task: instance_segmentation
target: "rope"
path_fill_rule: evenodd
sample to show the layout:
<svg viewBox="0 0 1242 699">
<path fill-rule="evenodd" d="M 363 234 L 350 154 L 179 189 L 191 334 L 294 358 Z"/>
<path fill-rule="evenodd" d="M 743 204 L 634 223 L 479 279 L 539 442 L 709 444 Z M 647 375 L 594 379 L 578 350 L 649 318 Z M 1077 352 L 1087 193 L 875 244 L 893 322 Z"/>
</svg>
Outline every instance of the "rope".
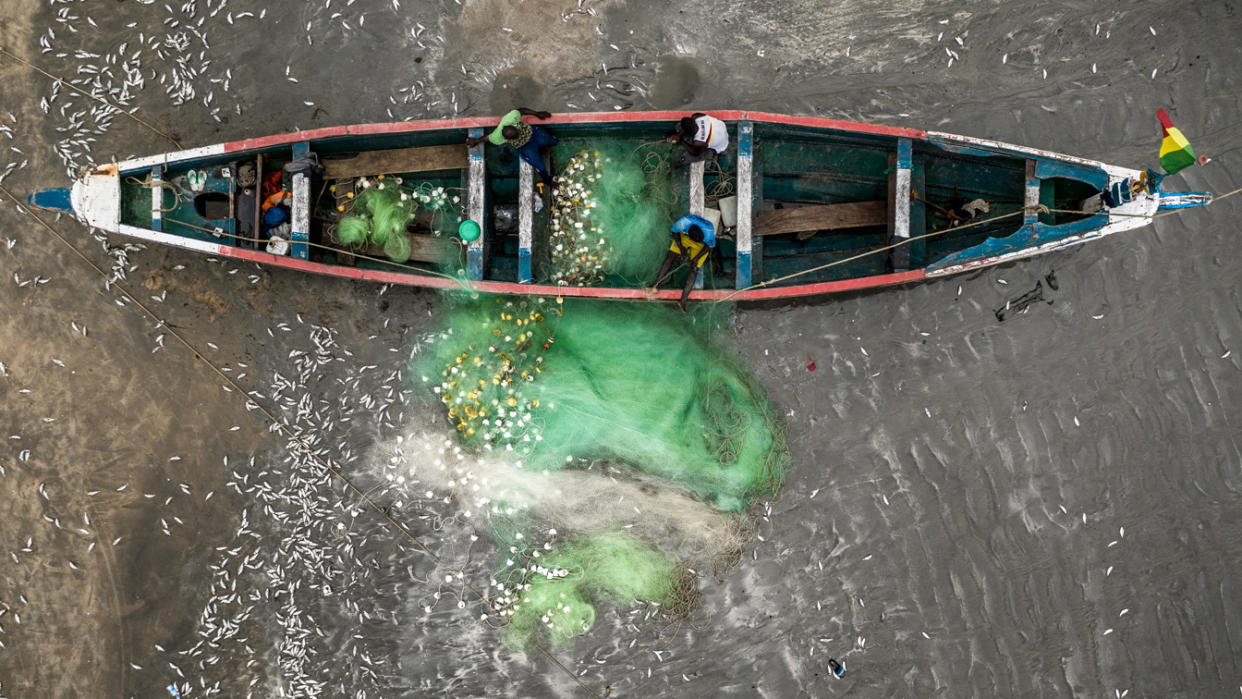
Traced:
<svg viewBox="0 0 1242 699">
<path fill-rule="evenodd" d="M 468 289 L 468 281 L 457 276 L 435 270 L 411 267 L 403 263 L 384 258 L 379 258 L 360 253 L 347 250 L 343 248 L 310 241 L 295 241 L 301 245 L 336 252 L 345 252 L 355 257 L 374 262 L 386 264 L 405 270 L 415 269 L 420 273 L 441 277 L 466 284 Z M 267 243 L 268 239 L 244 236 L 223 232 L 171 218 L 165 219 L 164 223 L 174 223 L 210 234 L 217 237 L 228 237 L 238 241 L 244 241 L 254 243 Z"/>
<path fill-rule="evenodd" d="M 959 231 L 1020 215 L 1025 215 L 1025 210 L 1018 210 L 1013 212 L 954 227 L 950 227 L 907 238 L 901 239 L 896 242 L 842 259 L 797 272 L 736 290 L 724 297 L 713 301 L 714 304 L 724 302 L 743 292 L 765 287 L 804 275 L 816 272 L 882 252 L 919 240 Z"/>
<path fill-rule="evenodd" d="M 804 275 L 816 272 L 882 252 L 923 239 L 940 235 L 950 232 L 956 232 L 1026 213 L 1026 209 L 1013 212 L 908 238 L 846 258 L 739 289 L 722 298 L 714 300 L 713 303 L 725 302 L 742 292 L 762 288 Z M 1075 210 L 1053 209 L 1040 204 L 1026 208 L 1036 213 L 1061 213 L 1083 215 L 1099 215 L 1147 218 L 1153 220 L 1181 213 L 1178 209 L 1150 215 L 1103 211 L 1092 213 Z M 1211 204 L 1242 192 L 1242 187 L 1217 197 L 1213 197 Z"/>
<path fill-rule="evenodd" d="M 179 149 L 183 148 L 179 141 L 170 135 L 117 105 L 97 95 L 82 90 L 71 83 L 44 70 L 24 59 L 0 47 L 0 52 L 9 57 L 81 94 L 111 107 L 167 139 Z"/>
<path fill-rule="evenodd" d="M 333 475 L 424 553 L 438 566 L 443 565 L 442 559 L 425 545 L 409 530 L 336 468 L 319 458 L 301 436 L 257 401 L 227 373 L 217 366 L 202 352 L 119 283 L 109 282 L 127 298 L 158 323 L 196 357 L 203 361 L 240 396 L 250 402 L 291 440 L 303 448 L 306 455 L 318 465 Z M 107 281 L 109 276 L 105 271 L 45 221 L 26 207 L 6 188 L 0 185 L 0 191 L 17 205 L 19 209 L 29 215 Z M 594 698 L 599 699 L 599 695 L 589 687 L 539 643 L 531 640 L 532 645 Z M 500 611 L 481 593 L 462 576 L 460 571 L 456 571 L 458 579 L 478 600 L 496 614 Z"/>
<path fill-rule="evenodd" d="M 163 189 L 167 189 L 173 192 L 176 200 L 185 194 L 184 190 L 171 181 L 161 180 L 158 184 L 153 180 L 152 175 L 148 173 L 145 179 L 141 180 L 131 175 L 126 177 L 126 182 L 132 184 L 148 189 L 153 189 L 158 186 Z M 175 210 L 180 205 L 175 203 L 171 208 L 163 208 L 161 199 L 161 206 L 159 210 L 164 213 Z"/>
<path fill-rule="evenodd" d="M 1109 216 L 1149 218 L 1154 219 L 1161 218 L 1182 213 L 1178 208 L 1165 212 L 1152 215 L 1127 213 L 1109 211 L 1096 213 L 1105 213 Z M 1210 205 L 1234 195 L 1242 191 L 1242 187 L 1218 196 L 1213 195 L 1212 200 L 1206 204 Z M 1081 215 L 1085 213 L 1081 211 L 1056 209 L 1049 209 L 1043 206 L 1043 212 L 1078 214 Z"/>
</svg>

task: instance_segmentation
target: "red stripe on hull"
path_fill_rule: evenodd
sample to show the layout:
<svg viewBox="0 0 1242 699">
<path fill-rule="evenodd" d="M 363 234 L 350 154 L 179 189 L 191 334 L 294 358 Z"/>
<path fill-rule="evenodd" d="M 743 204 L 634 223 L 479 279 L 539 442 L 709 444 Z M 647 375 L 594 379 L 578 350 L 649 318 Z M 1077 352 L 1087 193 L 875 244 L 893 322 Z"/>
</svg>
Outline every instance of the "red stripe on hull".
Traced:
<svg viewBox="0 0 1242 699">
<path fill-rule="evenodd" d="M 650 296 L 642 289 L 602 287 L 575 287 L 523 284 L 504 282 L 469 282 L 424 274 L 370 270 L 326 264 L 270 254 L 260 251 L 221 245 L 219 255 L 300 271 L 349 279 L 427 288 L 467 290 L 496 294 L 551 296 L 620 300 L 651 300 L 674 301 L 680 298 L 681 291 L 677 289 L 663 289 Z M 700 290 L 692 291 L 690 298 L 696 301 L 726 300 L 733 301 L 771 300 L 860 290 L 920 281 L 926 277 L 922 269 L 912 271 L 845 280 L 791 286 L 758 288 L 739 292 L 730 289 Z"/>
<path fill-rule="evenodd" d="M 345 136 L 416 132 L 427 130 L 465 129 L 478 127 L 489 128 L 499 124 L 499 117 L 473 117 L 467 118 L 408 121 L 331 127 L 249 139 L 224 143 L 225 153 L 270 147 L 312 140 Z M 748 120 L 771 123 L 920 139 L 927 134 L 922 130 L 862 123 L 806 116 L 794 116 L 762 112 L 750 112 L 738 110 L 712 110 L 710 114 L 726 121 Z M 666 111 L 556 114 L 547 120 L 536 123 L 559 124 L 648 122 L 674 122 L 689 113 L 684 111 Z"/>
</svg>

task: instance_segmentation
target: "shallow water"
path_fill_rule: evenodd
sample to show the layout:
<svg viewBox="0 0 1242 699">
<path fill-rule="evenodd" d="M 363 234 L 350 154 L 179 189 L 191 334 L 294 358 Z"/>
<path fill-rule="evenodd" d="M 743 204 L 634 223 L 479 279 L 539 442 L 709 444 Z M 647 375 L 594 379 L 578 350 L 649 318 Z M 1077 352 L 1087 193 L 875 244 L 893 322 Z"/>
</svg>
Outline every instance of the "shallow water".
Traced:
<svg viewBox="0 0 1242 699">
<path fill-rule="evenodd" d="M 788 421 L 794 466 L 780 500 L 759 506 L 759 537 L 723 582 L 704 576 L 700 629 L 686 625 L 668 642 L 642 611 L 607 608 L 591 632 L 554 655 L 596 693 L 617 696 L 1222 696 L 1242 685 L 1237 657 L 1239 522 L 1242 301 L 1234 198 L 1078 249 L 915 287 L 736 312 L 735 341 Z M 97 275 L 6 200 L 0 207 L 5 279 L 0 358 L 11 435 L 0 485 L 10 506 L 0 545 L 16 562 L 0 580 L 0 696 L 70 695 L 86 680 L 106 695 L 157 694 L 182 673 L 198 695 L 276 695 L 576 696 L 588 694 L 546 659 L 507 652 L 448 569 L 484 586 L 493 562 L 456 504 L 425 497 L 395 505 L 396 517 L 445 563 L 440 566 L 275 433 L 169 334 L 171 326 L 261 399 L 366 491 L 384 481 L 369 450 L 424 419 L 401 398 L 405 358 L 428 330 L 439 300 L 430 295 L 209 263 L 192 254 L 152 249 L 108 256 L 71 221 L 54 224 L 106 269 L 115 262 L 168 328 L 116 303 Z M 13 9 L 0 44 L 60 76 L 137 51 L 146 86 L 115 95 L 187 147 L 322 125 L 498 111 L 517 101 L 559 111 L 697 107 L 758 109 L 839 117 L 988 137 L 1133 166 L 1153 164 L 1160 134 L 1153 113 L 1162 106 L 1211 163 L 1169 180 L 1167 189 L 1228 192 L 1239 185 L 1239 18 L 1230 4 L 1038 2 L 965 8 L 959 3 L 680 3 L 328 2 L 282 11 L 226 0 L 178 5 L 90 2 Z M 120 115 L 101 124 L 64 88 L 43 113 L 51 82 L 0 57 L 0 124 L 14 128 L 0 167 L 29 160 L 1 183 L 15 193 L 63 184 L 65 166 L 167 149 L 160 137 Z M 1055 270 L 1059 288 L 1026 312 L 998 322 L 993 312 Z M 827 680 L 827 657 L 847 663 L 844 680 Z"/>
</svg>

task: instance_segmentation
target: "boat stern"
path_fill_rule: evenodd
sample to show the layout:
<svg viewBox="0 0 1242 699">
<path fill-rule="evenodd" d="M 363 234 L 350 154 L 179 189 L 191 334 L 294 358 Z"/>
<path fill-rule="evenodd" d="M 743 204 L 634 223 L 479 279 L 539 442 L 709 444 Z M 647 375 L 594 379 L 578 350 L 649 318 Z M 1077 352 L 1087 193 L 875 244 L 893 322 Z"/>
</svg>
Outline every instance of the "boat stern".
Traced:
<svg viewBox="0 0 1242 699">
<path fill-rule="evenodd" d="M 88 226 L 111 232 L 118 232 L 120 220 L 120 181 L 117 165 L 107 165 L 88 171 L 72 185 L 69 196 L 73 214 Z"/>
</svg>

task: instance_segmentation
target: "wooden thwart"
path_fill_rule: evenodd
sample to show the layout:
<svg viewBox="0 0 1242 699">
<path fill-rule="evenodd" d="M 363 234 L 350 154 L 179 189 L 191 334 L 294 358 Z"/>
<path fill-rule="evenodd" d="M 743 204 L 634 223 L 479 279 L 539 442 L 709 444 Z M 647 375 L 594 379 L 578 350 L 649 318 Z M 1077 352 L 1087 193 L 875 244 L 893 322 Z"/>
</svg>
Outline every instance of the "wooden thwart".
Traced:
<svg viewBox="0 0 1242 699">
<path fill-rule="evenodd" d="M 888 204 L 885 200 L 807 206 L 761 211 L 756 213 L 753 234 L 759 236 L 806 232 L 886 225 Z"/>
<path fill-rule="evenodd" d="M 425 234 L 411 233 L 411 260 L 422 262 L 451 262 L 457 260 L 459 255 L 459 245 L 455 239 Z M 341 244 L 337 236 L 338 224 L 332 223 L 324 228 L 329 243 L 338 249 L 337 253 L 339 263 L 348 266 L 356 265 L 356 254 L 382 259 L 387 259 L 382 246 L 368 245 L 360 249 L 349 248 Z M 354 180 L 344 179 L 335 182 L 335 200 L 338 206 L 347 206 L 350 200 L 349 194 L 354 192 Z M 431 228 L 434 220 L 433 212 L 417 211 L 411 224 L 417 227 Z"/>
<path fill-rule="evenodd" d="M 445 145 L 364 152 L 356 156 L 342 159 L 324 159 L 325 178 L 347 178 L 387 174 L 459 169 L 467 166 L 467 150 L 464 144 Z"/>
<path fill-rule="evenodd" d="M 459 245 L 454 238 L 447 238 L 424 234 L 407 234 L 411 241 L 411 261 L 435 263 L 450 262 L 458 259 L 459 253 Z M 384 260 L 388 259 L 384 252 L 383 246 L 375 245 L 368 245 L 358 252 L 372 258 Z"/>
</svg>

